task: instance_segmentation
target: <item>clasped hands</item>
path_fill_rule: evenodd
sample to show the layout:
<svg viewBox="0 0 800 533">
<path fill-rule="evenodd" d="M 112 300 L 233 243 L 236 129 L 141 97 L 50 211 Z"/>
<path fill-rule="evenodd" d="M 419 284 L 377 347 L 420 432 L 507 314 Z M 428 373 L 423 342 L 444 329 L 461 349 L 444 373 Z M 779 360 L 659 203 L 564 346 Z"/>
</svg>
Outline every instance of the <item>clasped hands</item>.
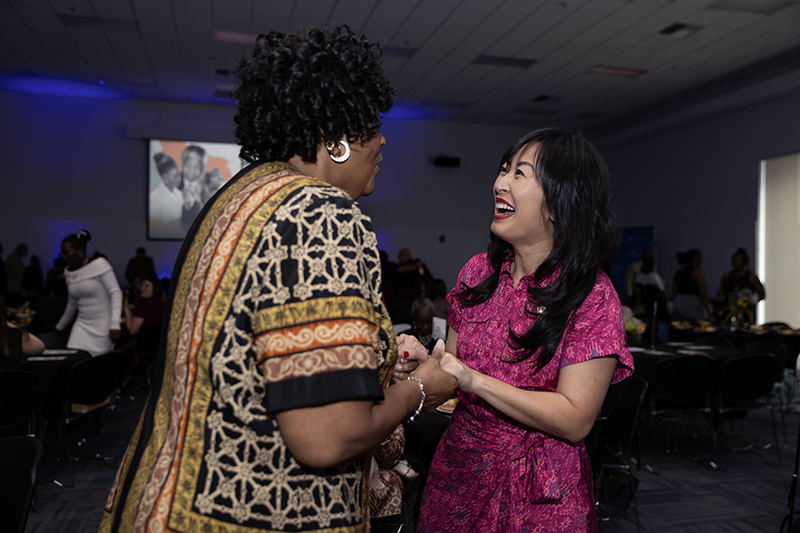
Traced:
<svg viewBox="0 0 800 533">
<path fill-rule="evenodd" d="M 393 382 L 406 380 L 409 375 L 422 380 L 427 397 L 423 411 L 430 412 L 453 396 L 456 388 L 468 390 L 464 385 L 471 382 L 471 370 L 453 355 L 445 351 L 445 341 L 439 340 L 429 355 L 427 351 L 415 337 L 401 334 L 397 337 L 399 358 L 393 372 Z"/>
</svg>

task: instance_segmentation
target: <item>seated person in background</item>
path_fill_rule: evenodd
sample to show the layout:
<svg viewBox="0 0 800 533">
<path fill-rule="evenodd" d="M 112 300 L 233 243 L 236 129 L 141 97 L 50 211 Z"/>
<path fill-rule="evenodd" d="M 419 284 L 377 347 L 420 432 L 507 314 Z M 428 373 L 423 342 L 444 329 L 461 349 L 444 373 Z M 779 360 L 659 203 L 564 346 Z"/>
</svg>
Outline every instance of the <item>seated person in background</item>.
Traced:
<svg viewBox="0 0 800 533">
<path fill-rule="evenodd" d="M 160 333 L 160 326 L 163 322 L 165 306 L 165 302 L 162 297 L 161 286 L 158 280 L 153 276 L 142 281 L 140 288 L 140 298 L 136 306 L 128 304 L 123 307 L 126 320 L 126 327 L 130 335 L 135 336 L 141 334 L 137 340 L 139 357 L 155 357 Z"/>
<path fill-rule="evenodd" d="M 447 289 L 444 279 L 437 278 L 432 281 L 429 293 L 429 297 L 433 303 L 435 309 L 434 316 L 440 318 L 447 320 L 450 306 L 446 299 Z"/>
<path fill-rule="evenodd" d="M 437 340 L 432 335 L 433 329 L 433 321 L 435 309 L 433 302 L 429 298 L 423 297 L 414 301 L 411 308 L 412 318 L 412 329 L 406 334 L 416 337 L 429 353 L 433 348 Z"/>
<path fill-rule="evenodd" d="M 413 258 L 410 248 L 402 248 L 398 254 L 398 263 L 394 270 L 397 285 L 409 284 L 414 286 L 412 294 L 416 297 L 427 295 L 423 293 L 425 291 L 427 283 L 433 279 L 433 277 L 425 264 L 422 260 Z"/>
<path fill-rule="evenodd" d="M 749 269 L 749 256 L 746 250 L 740 247 L 732 256 L 731 263 L 733 270 L 727 272 L 722 276 L 719 287 L 716 292 L 717 297 L 724 300 L 726 305 L 731 298 L 737 298 L 744 297 L 748 298 L 753 309 L 757 303 L 765 298 L 765 290 L 757 275 Z"/>
<path fill-rule="evenodd" d="M 7 310 L 4 302 L 0 299 L 0 369 L 17 369 L 22 358 L 32 355 L 41 355 L 45 349 L 44 343 L 34 335 L 23 329 L 18 328 L 12 324 L 7 319 Z"/>
<path fill-rule="evenodd" d="M 153 258 L 147 255 L 145 247 L 138 247 L 133 258 L 130 259 L 126 267 L 125 273 L 125 277 L 131 287 L 135 287 L 137 284 L 136 279 L 140 281 L 146 279 L 156 277 L 155 266 Z"/>
<path fill-rule="evenodd" d="M 424 262 L 419 259 L 414 259 L 410 248 L 402 248 L 398 254 L 398 262 L 392 270 L 392 278 L 394 285 L 394 296 L 389 307 L 390 315 L 394 324 L 408 323 L 412 322 L 411 307 L 414 301 L 421 297 L 427 296 L 425 292 L 428 284 L 433 278 Z"/>
</svg>

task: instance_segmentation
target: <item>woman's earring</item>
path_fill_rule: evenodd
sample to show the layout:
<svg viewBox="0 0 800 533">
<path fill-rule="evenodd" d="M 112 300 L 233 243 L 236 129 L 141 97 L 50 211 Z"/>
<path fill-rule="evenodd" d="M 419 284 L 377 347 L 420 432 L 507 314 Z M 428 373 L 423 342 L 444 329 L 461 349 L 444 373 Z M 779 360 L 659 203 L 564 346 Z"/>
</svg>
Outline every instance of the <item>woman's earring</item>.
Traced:
<svg viewBox="0 0 800 533">
<path fill-rule="evenodd" d="M 336 147 L 336 143 L 330 142 L 326 143 L 326 149 L 328 150 L 330 158 L 337 163 L 342 163 L 348 160 L 350 156 L 350 147 L 348 142 L 344 140 L 341 140 L 337 142 L 343 146 L 343 153 L 337 157 L 333 153 L 334 148 Z"/>
</svg>

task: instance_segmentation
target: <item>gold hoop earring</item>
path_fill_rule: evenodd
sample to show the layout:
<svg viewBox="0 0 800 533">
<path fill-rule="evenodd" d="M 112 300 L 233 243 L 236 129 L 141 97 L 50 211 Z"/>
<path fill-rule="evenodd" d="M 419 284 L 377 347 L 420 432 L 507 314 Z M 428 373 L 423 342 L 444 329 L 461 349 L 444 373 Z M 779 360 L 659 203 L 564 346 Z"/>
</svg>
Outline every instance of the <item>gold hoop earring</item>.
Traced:
<svg viewBox="0 0 800 533">
<path fill-rule="evenodd" d="M 344 140 L 341 140 L 337 142 L 342 145 L 344 151 L 340 156 L 335 156 L 333 152 L 337 143 L 331 142 L 326 143 L 326 149 L 328 150 L 330 158 L 337 163 L 342 163 L 348 160 L 350 156 L 350 147 L 348 142 Z"/>
</svg>

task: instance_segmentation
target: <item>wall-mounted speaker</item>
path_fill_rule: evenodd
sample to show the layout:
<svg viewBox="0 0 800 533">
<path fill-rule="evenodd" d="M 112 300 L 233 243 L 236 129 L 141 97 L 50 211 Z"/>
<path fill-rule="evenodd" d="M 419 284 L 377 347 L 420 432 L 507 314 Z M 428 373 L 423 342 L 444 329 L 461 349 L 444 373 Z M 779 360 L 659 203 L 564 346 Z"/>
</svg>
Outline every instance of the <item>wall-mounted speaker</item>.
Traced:
<svg viewBox="0 0 800 533">
<path fill-rule="evenodd" d="M 454 157 L 441 155 L 434 158 L 433 161 L 434 166 L 439 167 L 452 168 L 456 168 L 460 166 L 460 157 Z"/>
</svg>

